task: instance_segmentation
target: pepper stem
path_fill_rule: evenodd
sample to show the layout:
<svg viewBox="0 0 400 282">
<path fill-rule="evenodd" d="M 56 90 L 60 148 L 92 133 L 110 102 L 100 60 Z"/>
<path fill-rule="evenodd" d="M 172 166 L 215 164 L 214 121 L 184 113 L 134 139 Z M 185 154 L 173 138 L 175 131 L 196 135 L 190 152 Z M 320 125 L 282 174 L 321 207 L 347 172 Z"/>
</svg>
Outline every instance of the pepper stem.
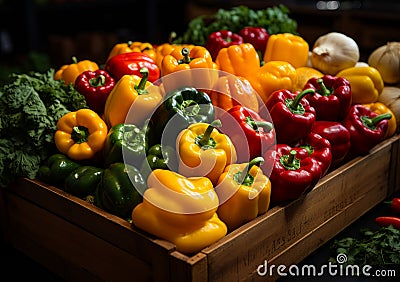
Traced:
<svg viewBox="0 0 400 282">
<path fill-rule="evenodd" d="M 101 74 L 95 77 L 90 79 L 89 82 L 90 86 L 95 87 L 103 86 L 105 83 L 106 78 L 105 77 L 105 76 Z"/>
<path fill-rule="evenodd" d="M 140 95 L 144 94 L 148 94 L 148 92 L 145 88 L 146 84 L 148 80 L 149 73 L 148 68 L 144 67 L 143 66 L 140 70 L 140 75 L 141 73 L 142 77 L 138 85 L 135 85 L 135 89 Z"/>
<path fill-rule="evenodd" d="M 190 51 L 188 48 L 184 47 L 181 51 L 181 53 L 183 56 L 184 57 L 177 62 L 180 64 L 189 64 L 191 60 L 190 55 L 189 57 Z"/>
<path fill-rule="evenodd" d="M 249 172 L 253 166 L 257 165 L 258 166 L 264 162 L 264 158 L 262 157 L 257 157 L 253 159 L 246 165 L 246 166 L 244 170 L 240 172 L 237 172 L 234 177 L 235 181 L 239 184 L 247 186 L 251 186 L 252 185 L 254 181 L 254 177 L 253 176 L 249 174 Z"/>
<path fill-rule="evenodd" d="M 328 96 L 332 93 L 331 92 L 326 86 L 324 83 L 322 78 L 321 78 L 317 79 L 317 81 L 318 85 L 319 83 L 320 89 L 319 93 L 323 96 Z"/>
<path fill-rule="evenodd" d="M 80 144 L 88 141 L 89 132 L 87 128 L 83 126 L 75 126 L 72 128 L 71 137 L 71 138 L 75 143 Z"/>
<path fill-rule="evenodd" d="M 271 122 L 265 121 L 256 121 L 250 116 L 248 116 L 244 119 L 246 119 L 246 123 L 254 129 L 254 131 L 259 132 L 259 129 L 260 127 L 264 129 L 265 132 L 267 132 L 271 131 L 273 127 Z"/>
<path fill-rule="evenodd" d="M 215 141 L 211 138 L 211 134 L 214 129 L 214 128 L 219 127 L 222 125 L 220 120 L 218 119 L 216 120 L 215 120 L 210 124 L 208 126 L 204 134 L 199 136 L 200 137 L 202 137 L 197 140 L 197 144 L 202 148 L 215 147 Z"/>
<path fill-rule="evenodd" d="M 280 158 L 280 162 L 286 169 L 291 170 L 296 170 L 300 168 L 300 160 L 296 158 L 295 157 L 297 153 L 297 151 L 295 150 L 291 150 L 289 154 L 290 155 L 285 155 Z"/>
<path fill-rule="evenodd" d="M 374 130 L 379 122 L 386 119 L 391 119 L 392 117 L 393 116 L 389 113 L 385 113 L 374 117 L 372 118 L 370 118 L 366 116 L 361 116 L 361 120 L 364 125 L 368 128 L 372 130 Z"/>
<path fill-rule="evenodd" d="M 311 88 L 308 89 L 304 90 L 298 94 L 297 95 L 293 101 L 290 107 L 294 110 L 298 110 L 297 109 L 300 103 L 302 98 L 309 94 L 314 96 L 315 90 Z"/>
</svg>

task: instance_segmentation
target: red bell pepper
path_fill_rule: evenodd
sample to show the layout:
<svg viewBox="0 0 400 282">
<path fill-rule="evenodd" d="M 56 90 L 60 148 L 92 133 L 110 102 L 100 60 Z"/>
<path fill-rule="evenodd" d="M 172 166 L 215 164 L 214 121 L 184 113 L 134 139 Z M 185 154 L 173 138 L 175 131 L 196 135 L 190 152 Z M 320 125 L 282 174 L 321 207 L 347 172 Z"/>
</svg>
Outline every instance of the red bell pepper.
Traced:
<svg viewBox="0 0 400 282">
<path fill-rule="evenodd" d="M 343 126 L 340 122 L 334 121 L 316 121 L 313 126 L 312 131 L 313 132 L 318 134 L 329 141 L 331 145 L 332 161 L 332 167 L 335 167 L 343 161 L 350 149 L 351 144 L 350 141 L 350 134 L 346 127 Z"/>
<path fill-rule="evenodd" d="M 215 60 L 217 56 L 220 49 L 230 47 L 228 46 L 235 45 L 239 45 L 243 43 L 244 43 L 243 38 L 238 34 L 231 32 L 233 31 L 227 30 L 222 30 L 214 32 L 213 32 L 209 35 L 205 44 L 206 49 L 210 52 L 211 55 L 213 60 Z"/>
<path fill-rule="evenodd" d="M 308 80 L 303 89 L 315 89 L 315 95 L 305 97 L 316 111 L 316 120 L 335 121 L 340 121 L 348 114 L 352 101 L 352 97 L 350 84 L 348 80 L 342 77 L 337 77 L 329 75 L 325 75 L 320 78 L 315 77 Z"/>
<path fill-rule="evenodd" d="M 395 228 L 400 230 L 400 217 L 388 216 L 381 216 L 376 218 L 375 217 L 375 221 L 379 226 L 383 227 L 387 227 L 391 225 Z"/>
<path fill-rule="evenodd" d="M 290 144 L 306 136 L 311 132 L 313 124 L 316 121 L 315 110 L 306 99 L 302 99 L 307 95 L 313 95 L 315 91 L 314 89 L 308 89 L 301 92 L 298 91 L 293 93 L 286 89 L 279 90 L 272 93 L 265 102 L 265 104 L 270 113 L 276 131 L 277 143 Z"/>
<path fill-rule="evenodd" d="M 251 43 L 254 47 L 260 54 L 261 55 L 260 59 L 262 59 L 264 54 L 269 37 L 269 32 L 268 34 L 267 30 L 262 27 L 256 27 L 248 26 L 250 27 L 245 27 L 240 30 L 239 34 L 243 39 L 245 43 Z"/>
<path fill-rule="evenodd" d="M 305 137 L 296 142 L 293 146 L 299 148 L 304 149 L 304 152 L 316 160 L 320 162 L 322 169 L 322 177 L 326 174 L 331 165 L 332 161 L 332 156 L 331 145 L 329 141 L 317 133 L 311 132 Z"/>
<path fill-rule="evenodd" d="M 301 148 L 294 148 L 285 144 L 277 144 L 275 150 L 267 150 L 264 156 L 265 163 L 260 166 L 264 173 L 264 174 L 270 171 L 270 164 L 273 164 L 272 170 L 270 175 L 270 179 L 272 188 L 271 193 L 271 203 L 278 204 L 297 199 L 303 194 L 306 193 L 313 188 L 322 176 L 322 170 L 323 168 L 320 161 L 311 156 Z"/>
<path fill-rule="evenodd" d="M 387 113 L 379 115 L 368 108 L 360 104 L 356 104 L 351 107 L 349 112 L 342 122 L 343 125 L 349 130 L 351 146 L 349 154 L 353 157 L 366 154 L 376 145 L 383 140 L 388 127 L 388 121 L 391 117 L 391 113 Z"/>
<path fill-rule="evenodd" d="M 236 105 L 220 116 L 220 120 L 222 124 L 220 131 L 229 136 L 236 149 L 238 162 L 248 162 L 257 157 L 262 156 L 265 151 L 275 144 L 275 130 L 273 127 L 272 123 L 264 119 L 256 112 L 250 109 L 240 105 Z"/>
<path fill-rule="evenodd" d="M 78 92 L 84 96 L 88 104 L 89 108 L 99 114 L 103 114 L 105 104 L 108 96 L 115 85 L 115 81 L 113 77 L 111 77 L 109 73 L 104 70 L 99 69 L 94 71 L 85 71 L 78 76 L 75 81 L 75 88 Z"/>
<path fill-rule="evenodd" d="M 126 53 L 118 54 L 109 59 L 105 65 L 104 69 L 109 72 L 112 77 L 117 81 L 124 75 L 133 75 L 141 76 L 140 69 L 145 67 L 148 69 L 149 73 L 148 81 L 153 83 L 160 78 L 160 70 L 155 61 L 145 54 L 140 52 L 130 52 Z"/>
</svg>

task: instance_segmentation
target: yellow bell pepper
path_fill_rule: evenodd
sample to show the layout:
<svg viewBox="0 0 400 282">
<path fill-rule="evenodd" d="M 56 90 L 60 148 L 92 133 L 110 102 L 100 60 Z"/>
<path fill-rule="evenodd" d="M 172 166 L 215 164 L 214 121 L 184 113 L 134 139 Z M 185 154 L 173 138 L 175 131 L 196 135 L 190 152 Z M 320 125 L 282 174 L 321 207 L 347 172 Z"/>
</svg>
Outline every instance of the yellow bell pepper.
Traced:
<svg viewBox="0 0 400 282">
<path fill-rule="evenodd" d="M 173 53 L 174 57 L 179 59 L 181 56 L 181 50 L 186 47 L 190 50 L 194 47 L 194 45 L 186 44 L 179 45 L 177 44 L 163 43 L 155 48 L 155 58 L 154 60 L 157 66 L 161 69 L 161 64 L 163 59 L 166 55 L 170 55 Z M 178 55 L 176 53 L 177 51 L 174 50 L 178 50 Z"/>
<path fill-rule="evenodd" d="M 271 61 L 264 64 L 259 70 L 257 74 L 249 79 L 251 84 L 264 103 L 273 92 L 278 90 L 285 89 L 292 89 L 296 79 L 296 70 L 290 63 L 283 61 Z"/>
<path fill-rule="evenodd" d="M 297 68 L 306 66 L 308 61 L 309 53 L 309 46 L 307 42 L 301 37 L 297 35 L 290 33 L 282 33 L 278 34 L 274 34 L 269 37 L 264 55 L 264 62 L 277 61 L 285 61 L 290 63 L 293 67 Z"/>
<path fill-rule="evenodd" d="M 206 48 L 202 46 L 195 46 L 193 47 L 185 47 L 180 50 L 179 48 L 175 48 L 169 55 L 164 56 L 161 65 L 162 82 L 166 92 L 178 89 L 178 88 L 188 86 L 205 89 L 210 89 L 217 79 L 218 77 L 217 65 L 212 61 L 212 57 Z M 176 75 L 168 77 L 168 75 L 173 73 Z"/>
<path fill-rule="evenodd" d="M 257 165 L 264 161 L 262 157 L 258 157 L 248 163 L 236 164 L 232 164 L 226 167 L 224 172 L 219 178 L 218 183 L 215 189 L 219 198 L 220 205 L 217 211 L 219 218 L 227 225 L 229 230 L 233 230 L 247 222 L 266 212 L 269 208 L 271 191 L 271 183 L 269 179 Z"/>
<path fill-rule="evenodd" d="M 104 118 L 107 124 L 110 128 L 116 124 L 125 123 L 131 123 L 139 126 L 143 125 L 144 121 L 151 116 L 160 103 L 163 97 L 160 88 L 148 81 L 148 72 L 147 68 L 143 68 L 140 70 L 142 77 L 135 75 L 124 75 L 116 84 L 107 98 L 104 110 Z"/>
<path fill-rule="evenodd" d="M 188 128 L 181 131 L 177 137 L 176 146 L 179 159 L 178 172 L 185 176 L 204 176 L 209 178 L 214 185 L 217 183 L 219 177 L 222 173 L 227 165 L 234 163 L 237 161 L 236 150 L 230 138 L 226 135 L 219 132 L 215 127 L 222 125 L 219 120 L 216 120 L 210 124 L 204 123 L 199 123 L 191 124 Z"/>
<path fill-rule="evenodd" d="M 317 70 L 317 69 L 310 67 L 298 67 L 300 68 L 296 68 L 296 76 L 295 80 L 293 84 L 292 92 L 298 91 L 302 91 L 308 80 L 314 77 L 321 78 L 324 74 Z"/>
<path fill-rule="evenodd" d="M 384 83 L 381 75 L 377 69 L 373 67 L 367 66 L 362 66 L 360 67 L 353 67 L 347 68 L 343 70 L 336 74 L 336 76 L 346 78 L 349 82 L 351 87 L 352 97 L 352 104 L 362 104 L 373 103 L 377 101 L 379 96 L 383 89 Z"/>
<path fill-rule="evenodd" d="M 384 137 L 384 139 L 388 138 L 392 136 L 393 136 L 397 129 L 397 121 L 395 116 L 391 109 L 381 102 L 374 102 L 376 103 L 363 104 L 364 106 L 368 108 L 372 111 L 375 112 L 380 115 L 381 114 L 390 113 L 391 117 L 388 121 L 388 128 Z"/>
<path fill-rule="evenodd" d="M 242 44 L 228 46 L 230 47 L 220 49 L 215 61 L 218 67 L 222 71 L 227 72 L 231 74 L 249 79 L 254 76 L 259 71 L 260 65 L 260 59 L 257 52 L 252 44 L 248 43 L 244 43 Z"/>
<path fill-rule="evenodd" d="M 211 181 L 205 177 L 195 177 L 187 178 L 173 171 L 160 169 L 156 169 L 150 173 L 147 181 L 148 187 L 144 193 L 143 198 L 143 202 L 136 206 L 132 212 L 132 220 L 133 224 L 149 233 L 171 242 L 175 244 L 178 251 L 185 253 L 193 253 L 197 252 L 225 236 L 227 232 L 227 227 L 218 217 L 216 212 L 218 207 L 219 201 Z"/>
<path fill-rule="evenodd" d="M 70 83 L 74 85 L 76 79 L 79 75 L 85 71 L 94 71 L 99 69 L 99 67 L 96 62 L 88 60 L 77 61 L 77 57 L 72 57 L 73 63 L 64 65 L 57 70 L 54 75 L 54 79 L 57 80 L 63 80 L 66 85 L 70 84 Z"/>
<path fill-rule="evenodd" d="M 147 55 L 154 60 L 155 60 L 156 56 L 156 52 L 151 43 L 146 42 L 142 42 L 134 41 L 136 42 L 129 41 L 125 43 L 118 43 L 114 45 L 109 54 L 106 62 L 112 57 L 116 55 L 125 53 L 134 52 L 139 52 L 143 53 Z"/>
<path fill-rule="evenodd" d="M 105 142 L 108 131 L 107 125 L 97 113 L 89 109 L 81 109 L 74 112 L 70 112 L 62 116 L 57 123 L 57 129 L 54 136 L 55 144 L 59 151 L 74 160 L 83 160 L 92 159 L 97 153 L 101 153 L 105 145 Z"/>
</svg>

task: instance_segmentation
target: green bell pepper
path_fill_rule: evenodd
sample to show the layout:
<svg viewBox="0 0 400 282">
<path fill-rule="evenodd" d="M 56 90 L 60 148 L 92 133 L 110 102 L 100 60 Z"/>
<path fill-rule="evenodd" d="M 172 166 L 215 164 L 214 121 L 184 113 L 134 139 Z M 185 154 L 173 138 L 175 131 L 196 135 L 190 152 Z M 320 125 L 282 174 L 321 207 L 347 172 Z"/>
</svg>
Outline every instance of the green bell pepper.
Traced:
<svg viewBox="0 0 400 282">
<path fill-rule="evenodd" d="M 94 204 L 100 208 L 122 218 L 129 218 L 134 207 L 138 204 L 142 202 L 142 195 L 147 187 L 143 177 L 137 168 L 128 164 L 120 163 L 114 163 L 104 170 L 103 174 L 94 194 Z"/>
<path fill-rule="evenodd" d="M 58 188 L 62 188 L 65 180 L 70 173 L 82 165 L 70 159 L 64 154 L 57 153 L 52 155 L 46 160 L 44 164 L 40 166 L 37 175 L 38 179 L 43 181 L 51 185 L 57 186 Z"/>
<path fill-rule="evenodd" d="M 146 156 L 147 145 L 145 129 L 143 129 L 133 124 L 117 124 L 110 129 L 108 134 L 106 138 L 104 152 L 104 159 L 105 165 L 107 168 L 110 164 L 118 162 L 124 162 L 134 166 L 138 168 Z"/>
<path fill-rule="evenodd" d="M 167 93 L 164 100 L 155 111 L 148 122 L 147 131 L 149 146 L 150 147 L 156 144 L 161 144 L 175 147 L 176 138 L 180 132 L 191 124 L 200 122 L 211 123 L 215 118 L 215 112 L 214 107 L 210 98 L 207 94 L 192 87 L 184 87 Z"/>
<path fill-rule="evenodd" d="M 97 186 L 101 179 L 102 174 L 105 169 L 93 166 L 85 165 L 80 167 L 79 167 L 70 173 L 66 178 L 64 182 L 64 191 L 65 191 L 73 195 L 78 197 L 83 198 L 89 195 L 93 194 Z"/>
<path fill-rule="evenodd" d="M 160 144 L 156 144 L 149 148 L 147 152 L 147 157 L 143 162 L 140 170 L 144 178 L 147 179 L 148 175 L 150 174 L 152 170 L 157 169 L 166 169 L 176 171 L 178 167 L 178 163 L 175 149 L 170 146 L 163 146 Z"/>
</svg>

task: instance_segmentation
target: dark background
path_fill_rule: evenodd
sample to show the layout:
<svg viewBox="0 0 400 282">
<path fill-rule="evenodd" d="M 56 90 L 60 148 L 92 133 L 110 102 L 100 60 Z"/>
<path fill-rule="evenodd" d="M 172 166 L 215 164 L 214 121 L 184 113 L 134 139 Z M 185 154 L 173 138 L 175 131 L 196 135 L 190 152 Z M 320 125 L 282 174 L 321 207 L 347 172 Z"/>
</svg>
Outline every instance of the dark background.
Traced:
<svg viewBox="0 0 400 282">
<path fill-rule="evenodd" d="M 228 9 L 238 5 L 246 5 L 253 9 L 261 9 L 283 3 L 291 10 L 289 16 L 298 22 L 298 32 L 311 46 L 319 36 L 331 31 L 342 32 L 356 40 L 360 48 L 361 60 L 365 61 L 372 50 L 390 41 L 400 41 L 400 1 L 396 0 L 321 1 L 307 0 L 257 1 L 211 0 L 164 1 L 158 0 L 149 1 L 121 0 L 0 0 L 0 77 L 11 71 L 24 71 L 31 68 L 45 70 L 49 67 L 57 68 L 64 64 L 71 63 L 71 57 L 93 60 L 102 65 L 114 44 L 130 40 L 160 44 L 168 41 L 169 35 L 173 30 L 180 36 L 187 27 L 188 21 L 201 14 L 213 14 L 220 8 Z M 339 8 L 328 9 L 328 2 L 334 6 L 339 2 Z"/>
</svg>

